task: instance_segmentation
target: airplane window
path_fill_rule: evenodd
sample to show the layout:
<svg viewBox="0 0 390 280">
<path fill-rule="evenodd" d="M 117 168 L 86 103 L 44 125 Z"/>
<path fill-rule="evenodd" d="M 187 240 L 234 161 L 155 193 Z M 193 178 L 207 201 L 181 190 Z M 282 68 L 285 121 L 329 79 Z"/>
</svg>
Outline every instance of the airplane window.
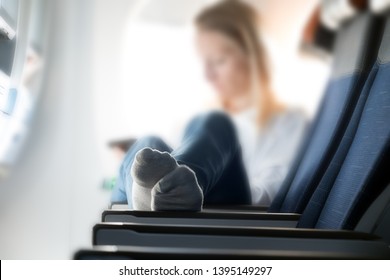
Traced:
<svg viewBox="0 0 390 280">
<path fill-rule="evenodd" d="M 0 42 L 0 49 L 8 48 L 8 53 L 14 54 L 8 58 L 13 64 L 12 68 L 6 68 L 6 63 L 0 63 L 0 68 L 3 69 L 3 79 L 9 82 L 4 87 L 4 98 L 0 99 L 0 107 L 1 111 L 0 120 L 0 172 L 4 177 L 16 162 L 23 148 L 29 132 L 34 111 L 34 107 L 40 94 L 40 90 L 43 67 L 44 37 L 45 29 L 42 14 L 45 1 L 39 0 L 35 0 L 19 6 L 17 1 L 1 1 L 1 7 L 10 15 L 18 15 L 18 8 L 27 14 L 31 14 L 28 20 L 24 19 L 20 21 L 22 26 L 18 28 L 24 32 L 20 34 L 9 43 L 5 41 Z M 6 54 L 3 50 L 1 57 Z"/>
</svg>

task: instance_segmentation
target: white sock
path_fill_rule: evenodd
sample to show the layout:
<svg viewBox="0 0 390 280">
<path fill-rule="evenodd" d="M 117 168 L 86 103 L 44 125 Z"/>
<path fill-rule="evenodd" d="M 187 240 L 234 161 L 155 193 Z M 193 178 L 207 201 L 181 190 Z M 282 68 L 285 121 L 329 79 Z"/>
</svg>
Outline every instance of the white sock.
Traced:
<svg viewBox="0 0 390 280">
<path fill-rule="evenodd" d="M 145 148 L 137 153 L 131 169 L 131 174 L 133 178 L 133 205 L 135 210 L 173 211 L 177 210 L 192 211 L 201 211 L 203 202 L 203 193 L 197 181 L 195 173 L 188 166 L 179 166 L 174 158 L 168 152 L 162 152 L 148 148 Z"/>
<path fill-rule="evenodd" d="M 137 153 L 131 168 L 131 173 L 133 180 L 132 196 L 134 209 L 138 210 L 151 211 L 151 191 L 155 184 L 164 176 L 174 170 L 178 166 L 176 160 L 168 153 L 148 148 L 144 148 Z"/>
<path fill-rule="evenodd" d="M 201 211 L 203 203 L 203 192 L 198 183 L 195 173 L 188 167 L 184 165 L 180 165 L 171 172 L 162 178 L 154 187 L 152 191 L 152 210 L 157 211 Z"/>
</svg>

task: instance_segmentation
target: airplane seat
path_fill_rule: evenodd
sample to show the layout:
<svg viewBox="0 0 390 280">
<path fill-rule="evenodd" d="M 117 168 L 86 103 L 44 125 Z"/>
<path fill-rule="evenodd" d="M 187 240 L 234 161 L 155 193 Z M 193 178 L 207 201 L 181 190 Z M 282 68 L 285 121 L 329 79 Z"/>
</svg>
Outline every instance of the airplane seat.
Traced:
<svg viewBox="0 0 390 280">
<path fill-rule="evenodd" d="M 347 155 L 343 161 L 336 156 L 343 153 L 344 146 L 340 146 L 330 167 L 343 165 L 335 178 L 333 186 L 325 176 L 323 181 L 316 190 L 312 198 L 301 217 L 298 227 L 307 227 L 315 224 L 315 228 L 338 228 L 353 229 L 369 206 L 390 181 L 390 177 L 386 169 L 390 162 L 390 127 L 388 123 L 390 116 L 390 94 L 388 90 L 390 86 L 390 19 L 388 19 L 386 25 L 377 61 L 371 72 L 361 96 L 357 107 L 361 107 L 365 104 L 361 117 L 356 109 L 352 120 L 347 130 L 343 143 L 351 141 L 354 128 L 359 121 L 360 124 Z M 354 201 L 359 199 L 359 203 Z"/>
<path fill-rule="evenodd" d="M 332 68 L 332 73 L 317 115 L 313 123 L 312 131 L 308 134 L 308 138 L 305 142 L 303 152 L 296 159 L 290 172 L 270 207 L 268 212 L 302 213 L 311 196 L 322 177 L 338 146 L 349 122 L 366 79 L 376 58 L 382 33 L 377 31 L 383 29 L 383 21 L 368 12 L 364 12 L 343 23 L 336 36 L 334 51 L 334 62 Z"/>
</svg>

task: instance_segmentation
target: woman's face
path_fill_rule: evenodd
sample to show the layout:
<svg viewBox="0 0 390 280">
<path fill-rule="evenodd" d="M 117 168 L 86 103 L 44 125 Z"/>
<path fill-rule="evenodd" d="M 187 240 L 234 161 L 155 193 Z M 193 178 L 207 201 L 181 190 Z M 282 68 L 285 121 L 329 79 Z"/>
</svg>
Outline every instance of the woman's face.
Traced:
<svg viewBox="0 0 390 280">
<path fill-rule="evenodd" d="M 196 38 L 197 48 L 204 66 L 204 71 L 206 79 L 208 80 L 217 92 L 220 98 L 224 101 L 230 102 L 233 101 L 239 97 L 244 97 L 249 94 L 250 84 L 250 69 L 247 56 L 242 49 L 237 43 L 227 36 L 218 31 L 204 30 L 199 29 Z"/>
</svg>

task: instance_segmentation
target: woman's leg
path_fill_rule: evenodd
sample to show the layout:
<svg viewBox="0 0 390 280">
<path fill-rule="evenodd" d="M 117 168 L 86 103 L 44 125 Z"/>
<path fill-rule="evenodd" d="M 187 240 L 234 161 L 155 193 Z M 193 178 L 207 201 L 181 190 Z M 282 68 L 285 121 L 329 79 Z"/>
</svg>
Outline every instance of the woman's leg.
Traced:
<svg viewBox="0 0 390 280">
<path fill-rule="evenodd" d="M 176 159 L 178 163 L 186 165 L 194 171 L 204 196 L 204 204 L 251 204 L 251 199 L 250 190 L 247 175 L 242 161 L 241 150 L 234 126 L 228 116 L 219 112 L 212 112 L 197 117 L 187 127 L 181 146 L 172 152 L 172 156 Z"/>
<path fill-rule="evenodd" d="M 251 204 L 250 191 L 247 176 L 242 162 L 240 146 L 231 120 L 224 113 L 214 112 L 196 117 L 188 126 L 180 147 L 171 153 L 173 159 L 165 154 L 143 148 L 153 148 L 157 150 L 170 152 L 171 150 L 164 142 L 157 138 L 152 138 L 152 141 L 144 139 L 136 143 L 129 152 L 121 168 L 120 177 L 117 184 L 119 190 L 122 190 L 122 199 L 126 193 L 128 202 L 131 208 L 132 195 L 136 189 L 135 199 L 141 205 L 134 205 L 137 210 L 199 210 L 203 204 Z M 133 164 L 135 156 L 139 159 Z"/>
<path fill-rule="evenodd" d="M 133 208 L 132 199 L 132 190 L 133 180 L 130 172 L 135 156 L 137 152 L 145 148 L 150 148 L 155 149 L 162 152 L 171 152 L 172 150 L 164 141 L 157 137 L 145 137 L 140 139 L 135 143 L 132 146 L 127 153 L 121 165 L 117 179 L 116 185 L 112 194 L 111 201 L 112 203 L 119 202 L 127 202 L 129 207 L 129 208 Z"/>
</svg>

